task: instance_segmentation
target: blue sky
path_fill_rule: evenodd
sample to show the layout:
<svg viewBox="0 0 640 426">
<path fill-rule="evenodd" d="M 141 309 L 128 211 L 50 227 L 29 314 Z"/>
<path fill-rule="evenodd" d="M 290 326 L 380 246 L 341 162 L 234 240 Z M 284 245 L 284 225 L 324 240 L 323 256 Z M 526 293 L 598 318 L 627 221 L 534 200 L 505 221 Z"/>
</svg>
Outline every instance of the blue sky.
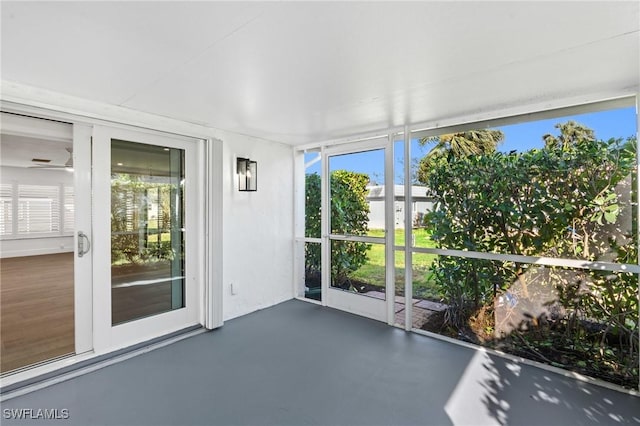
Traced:
<svg viewBox="0 0 640 426">
<path fill-rule="evenodd" d="M 523 151 L 533 148 L 543 148 L 542 135 L 549 133 L 559 135 L 558 130 L 553 127 L 557 124 L 572 120 L 584 125 L 594 130 L 596 138 L 606 140 L 613 138 L 625 138 L 635 135 L 637 125 L 635 107 L 625 108 L 577 115 L 499 127 L 505 133 L 505 141 L 497 147 L 499 151 L 508 152 L 512 150 Z"/>
<path fill-rule="evenodd" d="M 505 134 L 505 140 L 498 146 L 498 150 L 503 152 L 518 151 L 524 151 L 534 148 L 543 148 L 542 136 L 548 133 L 556 135 L 560 132 L 553 126 L 557 124 L 572 120 L 593 129 L 598 139 L 625 138 L 636 135 L 637 121 L 635 107 L 617 109 L 562 117 L 505 126 L 495 127 Z M 366 173 L 379 184 L 383 183 L 384 158 L 382 150 L 331 157 L 330 170 L 346 169 L 356 172 Z M 396 143 L 396 153 L 394 151 L 396 183 L 401 183 L 401 176 L 403 172 L 403 143 Z M 421 158 L 428 153 L 432 146 L 421 147 L 416 140 L 412 140 L 412 158 Z M 307 169 L 307 173 L 320 172 L 320 164 L 318 163 Z M 316 154 L 307 154 L 304 161 L 309 161 Z"/>
</svg>

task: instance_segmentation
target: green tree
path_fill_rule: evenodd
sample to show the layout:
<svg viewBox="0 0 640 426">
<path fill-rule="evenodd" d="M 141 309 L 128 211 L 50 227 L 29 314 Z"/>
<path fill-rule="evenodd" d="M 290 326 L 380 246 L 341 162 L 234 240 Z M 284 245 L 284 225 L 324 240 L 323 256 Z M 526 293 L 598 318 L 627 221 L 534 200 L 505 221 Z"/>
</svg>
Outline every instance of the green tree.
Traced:
<svg viewBox="0 0 640 426">
<path fill-rule="evenodd" d="M 426 158 L 441 157 L 452 158 L 458 158 L 471 155 L 479 155 L 494 152 L 497 146 L 504 138 L 503 132 L 499 130 L 472 130 L 470 131 L 460 132 L 431 137 L 422 138 L 419 142 L 422 145 L 433 143 L 436 144 L 427 155 Z"/>
<path fill-rule="evenodd" d="M 472 130 L 469 131 L 453 133 L 430 137 L 422 138 L 419 142 L 422 146 L 434 143 L 435 145 L 420 161 L 417 168 L 417 181 L 424 183 L 429 170 L 439 163 L 444 163 L 452 161 L 459 158 L 488 154 L 496 151 L 498 144 L 504 140 L 504 133 L 499 130 Z"/>
<path fill-rule="evenodd" d="M 595 135 L 593 130 L 585 126 L 574 121 L 571 120 L 565 123 L 559 123 L 554 127 L 560 130 L 560 135 L 556 137 L 550 134 L 546 134 L 542 137 L 545 144 L 545 149 L 555 149 L 563 151 L 567 151 L 573 148 L 578 143 L 582 141 L 596 141 Z"/>
</svg>

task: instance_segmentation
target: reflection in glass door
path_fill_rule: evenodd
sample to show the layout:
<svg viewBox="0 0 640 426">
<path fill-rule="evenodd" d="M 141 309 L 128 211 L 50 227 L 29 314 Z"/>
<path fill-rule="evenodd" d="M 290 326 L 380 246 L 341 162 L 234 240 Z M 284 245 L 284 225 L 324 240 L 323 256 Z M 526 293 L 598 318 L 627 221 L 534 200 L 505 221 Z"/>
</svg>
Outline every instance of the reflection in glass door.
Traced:
<svg viewBox="0 0 640 426">
<path fill-rule="evenodd" d="M 114 325 L 184 307 L 184 231 L 183 220 L 184 200 L 182 187 L 184 180 L 184 150 L 112 139 L 111 148 L 111 268 L 112 325 Z"/>
<path fill-rule="evenodd" d="M 94 306 L 96 329 L 95 346 L 99 352 L 115 349 L 163 335 L 198 323 L 199 303 L 198 283 L 202 281 L 199 247 L 203 245 L 201 181 L 198 158 L 204 158 L 198 152 L 204 148 L 197 140 L 97 126 L 94 129 L 93 164 L 94 178 L 94 209 L 96 220 L 96 245 L 94 249 Z"/>
</svg>

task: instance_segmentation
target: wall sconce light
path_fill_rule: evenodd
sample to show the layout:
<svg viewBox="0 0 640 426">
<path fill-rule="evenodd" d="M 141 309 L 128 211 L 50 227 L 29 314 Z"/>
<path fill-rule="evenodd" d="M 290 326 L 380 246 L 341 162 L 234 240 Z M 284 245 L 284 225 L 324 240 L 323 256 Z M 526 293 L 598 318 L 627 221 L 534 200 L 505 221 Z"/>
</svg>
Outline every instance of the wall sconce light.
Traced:
<svg viewBox="0 0 640 426">
<path fill-rule="evenodd" d="M 251 160 L 247 158 L 237 158 L 237 164 L 238 184 L 239 191 L 257 191 L 257 162 Z"/>
</svg>

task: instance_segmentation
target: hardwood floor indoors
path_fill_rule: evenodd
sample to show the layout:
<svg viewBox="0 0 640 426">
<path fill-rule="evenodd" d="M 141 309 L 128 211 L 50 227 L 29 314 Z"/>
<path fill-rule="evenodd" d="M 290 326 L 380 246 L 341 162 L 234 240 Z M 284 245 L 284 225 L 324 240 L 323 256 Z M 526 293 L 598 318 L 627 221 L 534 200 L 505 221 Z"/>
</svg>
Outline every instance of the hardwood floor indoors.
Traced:
<svg viewBox="0 0 640 426">
<path fill-rule="evenodd" d="M 114 324 L 118 324 L 137 319 L 170 311 L 171 309 L 171 281 L 157 283 L 152 285 L 146 285 L 117 288 L 112 288 L 112 319 Z"/>
<path fill-rule="evenodd" d="M 73 253 L 54 254 L 0 259 L 0 325 L 1 355 L 0 372 L 5 373 L 12 370 L 74 352 L 74 280 Z"/>
<path fill-rule="evenodd" d="M 74 353 L 74 280 L 73 253 L 56 254 L 0 259 L 0 361 L 0 374 L 47 360 Z M 116 324 L 171 310 L 171 283 L 167 281 L 151 285 L 124 287 L 114 287 L 112 295 L 113 303 L 112 315 Z"/>
</svg>

